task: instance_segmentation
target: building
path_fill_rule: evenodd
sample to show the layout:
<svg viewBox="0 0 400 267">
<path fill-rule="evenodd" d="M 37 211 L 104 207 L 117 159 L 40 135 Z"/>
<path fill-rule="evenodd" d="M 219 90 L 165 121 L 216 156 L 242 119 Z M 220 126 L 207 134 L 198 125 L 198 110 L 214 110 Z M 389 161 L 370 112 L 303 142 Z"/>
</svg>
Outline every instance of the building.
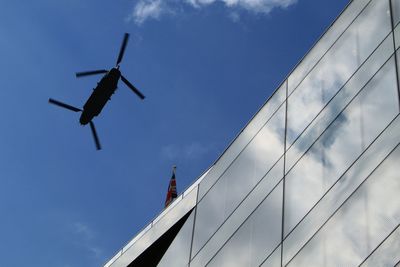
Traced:
<svg viewBox="0 0 400 267">
<path fill-rule="evenodd" d="M 136 266 L 244 267 L 311 266 L 400 266 L 400 177 L 398 169 L 400 158 L 399 76 L 398 72 L 400 35 L 400 0 L 353 0 L 231 144 L 219 159 L 188 189 L 107 263 L 105 267 Z"/>
</svg>

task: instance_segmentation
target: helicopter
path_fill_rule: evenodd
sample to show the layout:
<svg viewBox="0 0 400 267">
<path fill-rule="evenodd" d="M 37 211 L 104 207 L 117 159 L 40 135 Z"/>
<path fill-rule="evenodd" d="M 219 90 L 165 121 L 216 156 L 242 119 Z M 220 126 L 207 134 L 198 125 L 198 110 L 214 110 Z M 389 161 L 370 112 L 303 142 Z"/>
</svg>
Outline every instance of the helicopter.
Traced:
<svg viewBox="0 0 400 267">
<path fill-rule="evenodd" d="M 51 98 L 49 98 L 49 103 L 75 112 L 82 112 L 79 120 L 81 125 L 85 125 L 89 124 L 90 126 L 97 150 L 101 149 L 100 143 L 93 120 L 93 118 L 99 115 L 107 102 L 115 92 L 117 88 L 120 79 L 142 100 L 146 97 L 120 73 L 122 72 L 119 70 L 129 38 L 129 34 L 125 33 L 123 40 L 116 63 L 115 67 L 109 70 L 103 69 L 91 71 L 79 72 L 75 73 L 77 78 L 93 75 L 105 74 L 101 79 L 84 105 L 83 109 L 72 106 Z"/>
</svg>

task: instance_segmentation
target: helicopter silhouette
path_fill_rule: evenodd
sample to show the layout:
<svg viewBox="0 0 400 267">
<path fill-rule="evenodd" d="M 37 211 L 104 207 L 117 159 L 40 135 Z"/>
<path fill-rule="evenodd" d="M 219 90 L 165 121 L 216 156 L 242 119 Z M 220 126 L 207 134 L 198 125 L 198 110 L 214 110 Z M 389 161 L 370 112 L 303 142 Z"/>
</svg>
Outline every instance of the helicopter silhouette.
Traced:
<svg viewBox="0 0 400 267">
<path fill-rule="evenodd" d="M 80 112 L 82 113 L 79 120 L 81 125 L 85 125 L 89 124 L 90 126 L 97 150 L 101 149 L 100 143 L 93 120 L 94 117 L 99 115 L 107 102 L 115 92 L 117 88 L 120 79 L 142 100 L 146 97 L 122 75 L 119 69 L 129 38 L 129 34 L 125 33 L 116 64 L 116 66 L 109 70 L 102 69 L 98 70 L 81 72 L 76 73 L 76 78 L 93 75 L 105 74 L 101 79 L 84 105 L 82 109 L 69 105 L 55 99 L 49 98 L 49 103 L 76 112 Z"/>
</svg>

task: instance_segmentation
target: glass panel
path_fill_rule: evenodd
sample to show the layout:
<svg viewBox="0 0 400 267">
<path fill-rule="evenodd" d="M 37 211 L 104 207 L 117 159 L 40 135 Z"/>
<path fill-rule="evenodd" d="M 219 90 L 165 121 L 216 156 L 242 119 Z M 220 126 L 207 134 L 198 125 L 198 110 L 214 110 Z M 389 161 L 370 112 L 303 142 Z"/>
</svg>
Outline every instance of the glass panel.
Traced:
<svg viewBox="0 0 400 267">
<path fill-rule="evenodd" d="M 199 199 L 201 199 L 213 185 L 239 154 L 249 143 L 271 117 L 277 110 L 285 100 L 286 96 L 286 81 L 267 101 L 266 103 L 237 137 L 230 145 L 227 149 L 214 165 L 212 169 L 203 180 L 200 184 L 199 193 Z"/>
<path fill-rule="evenodd" d="M 396 229 L 385 241 L 381 244 L 371 256 L 367 258 L 363 264 L 361 264 L 361 267 L 365 267 L 388 266 L 395 266 L 400 260 L 400 228 L 398 225 Z"/>
<path fill-rule="evenodd" d="M 398 163 L 400 159 L 400 148 L 398 147 L 361 186 L 355 192 L 351 197 L 313 238 L 288 265 L 297 267 L 306 266 L 343 266 L 350 267 L 359 265 L 385 237 L 389 235 L 392 231 L 400 223 L 400 197 L 398 197 L 400 190 L 400 179 L 398 179 Z"/>
<path fill-rule="evenodd" d="M 296 141 L 289 149 L 286 155 L 286 172 L 292 168 L 295 163 L 304 153 L 343 109 L 356 95 L 391 56 L 394 52 L 393 45 L 393 38 L 391 33 L 374 53 L 368 59 L 332 100 Z"/>
<path fill-rule="evenodd" d="M 399 80 L 400 74 L 400 49 L 396 51 L 397 57 L 397 77 Z M 399 95 L 400 91 L 398 88 L 398 93 Z M 399 99 L 400 101 L 400 96 Z M 399 104 L 400 106 L 400 103 Z"/>
<path fill-rule="evenodd" d="M 393 19 L 394 25 L 397 25 L 400 21 L 400 0 L 391 0 L 392 2 Z"/>
<path fill-rule="evenodd" d="M 273 254 L 268 257 L 263 263 L 260 267 L 281 267 L 281 246 L 279 246 L 273 253 Z"/>
<path fill-rule="evenodd" d="M 289 94 L 291 94 L 294 90 L 309 72 L 326 52 L 339 37 L 348 26 L 355 18 L 365 6 L 365 5 L 371 1 L 367 0 L 354 0 L 343 12 L 338 18 L 335 22 L 316 44 L 312 49 L 298 65 L 288 78 Z"/>
<path fill-rule="evenodd" d="M 396 49 L 398 49 L 400 45 L 400 25 L 399 25 L 395 28 L 394 32 L 394 36 L 395 40 Z"/>
<path fill-rule="evenodd" d="M 278 163 L 274 166 L 249 195 L 239 206 L 234 212 L 223 224 L 194 258 L 191 263 L 191 267 L 202 267 L 206 265 L 215 254 L 234 233 L 240 226 L 251 214 L 257 207 L 270 193 L 282 179 L 283 175 L 283 155 Z"/>
<path fill-rule="evenodd" d="M 400 142 L 400 117 L 398 116 L 390 125 L 340 179 L 332 188 L 324 198 L 310 212 L 290 234 L 284 241 L 284 265 L 288 262 L 313 235 L 328 219 L 334 212 L 366 178 Z"/>
<path fill-rule="evenodd" d="M 157 266 L 162 267 L 184 267 L 188 266 L 189 260 L 189 256 L 192 236 L 194 217 L 194 211 L 192 213 L 184 224 L 172 243 Z"/>
<path fill-rule="evenodd" d="M 212 267 L 232 267 L 257 266 L 261 264 L 266 254 L 269 254 L 280 242 L 281 238 L 282 206 L 282 181 L 276 188 L 245 222 L 234 235 L 218 253 L 207 266 Z"/>
<path fill-rule="evenodd" d="M 312 120 L 345 83 L 362 63 L 391 31 L 391 26 L 389 14 L 389 1 L 376 0 L 371 2 L 354 22 L 347 30 L 318 64 L 302 82 L 299 86 L 288 99 L 288 121 L 287 142 L 289 147 Z"/>
<path fill-rule="evenodd" d="M 284 132 L 285 122 L 285 106 L 284 104 L 244 150 L 202 200 L 199 202 L 197 212 L 192 256 L 196 254 L 199 250 L 224 221 L 233 211 L 250 191 L 262 178 L 279 159 L 283 153 Z"/>
<path fill-rule="evenodd" d="M 285 207 L 285 236 L 336 181 L 352 163 L 390 122 L 398 113 L 395 67 L 393 56 L 352 102 L 336 119 L 321 136 L 317 141 L 288 174 L 286 178 Z"/>
</svg>

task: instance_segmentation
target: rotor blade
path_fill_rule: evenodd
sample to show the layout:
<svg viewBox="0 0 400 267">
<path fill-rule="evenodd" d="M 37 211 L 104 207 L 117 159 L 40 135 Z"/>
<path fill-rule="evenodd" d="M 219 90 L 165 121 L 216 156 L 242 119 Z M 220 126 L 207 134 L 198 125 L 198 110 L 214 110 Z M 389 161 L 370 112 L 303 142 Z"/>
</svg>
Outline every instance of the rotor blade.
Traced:
<svg viewBox="0 0 400 267">
<path fill-rule="evenodd" d="M 72 111 L 76 112 L 83 111 L 80 109 L 75 107 L 64 103 L 53 99 L 49 98 L 49 103 L 65 108 Z"/>
<path fill-rule="evenodd" d="M 125 33 L 124 37 L 120 50 L 116 65 L 120 65 L 119 64 L 122 60 L 126 47 L 129 37 L 129 34 L 127 33 Z"/>
<path fill-rule="evenodd" d="M 94 124 L 91 120 L 90 122 L 90 126 L 92 133 L 92 134 L 94 138 L 97 150 L 101 150 L 101 146 L 99 140 Z"/>
<path fill-rule="evenodd" d="M 103 70 L 88 71 L 82 72 L 77 72 L 76 75 L 77 78 L 84 76 L 94 75 L 107 73 L 108 71 L 103 69 Z"/>
<path fill-rule="evenodd" d="M 121 78 L 124 83 L 135 93 L 143 100 L 145 97 L 141 92 L 128 81 L 125 77 L 121 75 Z"/>
</svg>

